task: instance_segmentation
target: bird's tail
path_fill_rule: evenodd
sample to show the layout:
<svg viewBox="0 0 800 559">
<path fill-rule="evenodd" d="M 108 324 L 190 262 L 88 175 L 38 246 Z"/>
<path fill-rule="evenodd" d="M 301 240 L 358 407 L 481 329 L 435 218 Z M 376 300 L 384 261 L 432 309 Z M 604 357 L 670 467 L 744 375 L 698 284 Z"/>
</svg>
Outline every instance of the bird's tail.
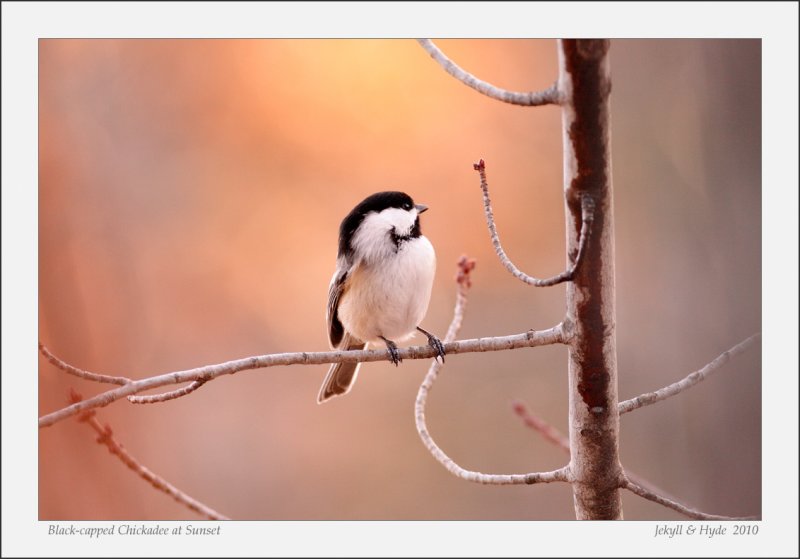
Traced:
<svg viewBox="0 0 800 559">
<path fill-rule="evenodd" d="M 361 363 L 336 363 L 332 364 L 324 380 L 317 400 L 320 404 L 333 397 L 346 394 L 351 388 L 356 379 L 357 374 Z M 353 338 L 346 332 L 344 337 L 339 345 L 339 349 L 346 350 L 361 350 L 365 348 L 367 344 L 359 340 Z"/>
</svg>

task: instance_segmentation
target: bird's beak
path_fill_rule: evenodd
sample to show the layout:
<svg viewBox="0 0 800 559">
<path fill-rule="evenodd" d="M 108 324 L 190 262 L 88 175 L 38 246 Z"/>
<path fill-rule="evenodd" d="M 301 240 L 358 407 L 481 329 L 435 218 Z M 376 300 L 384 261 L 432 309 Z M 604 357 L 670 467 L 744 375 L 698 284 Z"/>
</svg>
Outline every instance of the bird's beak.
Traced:
<svg viewBox="0 0 800 559">
<path fill-rule="evenodd" d="M 420 214 L 428 210 L 428 206 L 421 204 L 416 204 L 415 207 L 418 213 L 419 214 Z"/>
</svg>

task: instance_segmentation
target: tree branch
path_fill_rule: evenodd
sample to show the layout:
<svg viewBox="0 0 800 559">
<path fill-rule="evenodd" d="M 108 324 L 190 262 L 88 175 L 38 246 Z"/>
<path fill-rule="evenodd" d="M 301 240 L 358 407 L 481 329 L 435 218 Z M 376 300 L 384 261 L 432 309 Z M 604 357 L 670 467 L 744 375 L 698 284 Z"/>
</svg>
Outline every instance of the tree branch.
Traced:
<svg viewBox="0 0 800 559">
<path fill-rule="evenodd" d="M 97 382 L 124 385 L 132 382 L 130 378 L 104 375 L 90 372 L 82 370 L 70 365 L 58 358 L 50 352 L 46 346 L 39 342 L 39 350 L 42 354 L 51 364 L 64 371 L 80 378 Z"/>
<path fill-rule="evenodd" d="M 473 165 L 474 169 L 479 172 L 484 204 L 484 208 L 491 239 L 496 252 L 501 262 L 512 275 L 527 284 L 539 287 L 551 286 L 574 279 L 584 258 L 587 243 L 591 233 L 591 227 L 594 220 L 595 203 L 592 197 L 586 192 L 581 195 L 581 212 L 582 219 L 578 249 L 572 265 L 562 273 L 547 279 L 540 279 L 527 275 L 516 267 L 510 260 L 501 245 L 495 223 L 489 194 L 484 162 L 482 158 L 478 163 Z"/>
<path fill-rule="evenodd" d="M 84 411 L 77 419 L 86 423 L 98 433 L 97 442 L 107 447 L 110 453 L 116 456 L 130 469 L 149 483 L 156 489 L 170 495 L 178 502 L 191 510 L 212 520 L 228 520 L 230 519 L 193 498 L 177 488 L 144 466 L 127 452 L 121 444 L 114 439 L 111 427 L 107 423 L 104 428 L 97 419 L 95 410 Z M 69 398 L 74 404 L 82 400 L 81 395 L 72 390 Z"/>
<path fill-rule="evenodd" d="M 731 358 L 740 354 L 749 349 L 760 337 L 760 332 L 751 336 L 730 349 L 724 352 L 711 362 L 702 368 L 690 374 L 683 379 L 658 390 L 640 395 L 636 397 L 619 403 L 618 408 L 620 415 L 663 400 L 680 393 L 684 391 L 705 379 L 711 374 L 725 365 Z"/>
<path fill-rule="evenodd" d="M 522 401 L 517 401 L 512 402 L 512 407 L 514 411 L 522 420 L 525 425 L 538 433 L 549 442 L 555 445 L 568 454 L 570 454 L 570 445 L 568 437 L 544 420 L 533 414 Z M 658 493 L 663 497 L 671 500 L 675 500 L 668 493 L 642 477 L 628 470 L 624 473 L 630 481 L 654 493 Z"/>
<path fill-rule="evenodd" d="M 688 517 L 700 520 L 756 520 L 759 518 L 754 516 L 740 517 L 733 517 L 709 514 L 693 509 L 660 495 L 634 483 L 629 478 L 623 478 L 620 487 L 627 489 L 645 499 L 655 502 L 680 513 Z"/>
<path fill-rule="evenodd" d="M 539 106 L 551 104 L 560 105 L 560 95 L 557 82 L 547 89 L 539 92 L 513 92 L 499 88 L 474 76 L 461 68 L 453 62 L 429 39 L 417 39 L 418 42 L 445 71 L 466 85 L 491 98 L 511 104 L 526 106 Z"/>
<path fill-rule="evenodd" d="M 136 396 L 128 396 L 127 398 L 129 402 L 136 404 L 147 404 L 164 402 L 184 396 L 193 392 L 208 381 L 201 379 L 193 382 L 187 386 L 182 388 L 164 393 L 154 395 Z"/>
<path fill-rule="evenodd" d="M 512 409 L 522 420 L 525 425 L 540 434 L 544 439 L 558 447 L 569 455 L 570 450 L 569 439 L 554 427 L 548 423 L 531 413 L 523 402 L 516 400 L 512 404 Z"/>
<path fill-rule="evenodd" d="M 82 411 L 106 406 L 119 399 L 144 391 L 172 384 L 178 384 L 198 380 L 209 381 L 224 375 L 234 374 L 241 371 L 285 365 L 307 365 L 343 362 L 363 362 L 388 361 L 390 357 L 387 350 L 360 350 L 354 351 L 302 352 L 284 353 L 254 356 L 213 365 L 169 373 L 133 381 L 39 418 L 39 428 L 46 427 Z M 549 344 L 565 343 L 565 337 L 561 323 L 547 330 L 527 332 L 513 335 L 463 340 L 444 344 L 447 355 L 476 352 L 499 351 Z M 426 359 L 437 355 L 436 350 L 428 345 L 398 349 L 400 359 Z"/>
<path fill-rule="evenodd" d="M 537 472 L 525 474 L 487 474 L 475 471 L 466 470 L 454 462 L 434 441 L 427 428 L 425 417 L 425 408 L 428 395 L 443 363 L 434 359 L 419 389 L 415 404 L 415 420 L 418 433 L 423 443 L 436 460 L 440 463 L 452 474 L 462 479 L 482 484 L 503 485 L 545 483 L 568 480 L 569 474 L 568 466 L 550 472 Z M 455 338 L 461 326 L 467 301 L 467 291 L 471 285 L 470 274 L 476 262 L 463 256 L 459 262 L 459 272 L 456 279 L 458 285 L 457 296 L 453 319 L 444 338 L 444 342 L 449 342 Z M 546 343 L 558 343 L 554 341 L 542 341 L 542 346 Z"/>
</svg>

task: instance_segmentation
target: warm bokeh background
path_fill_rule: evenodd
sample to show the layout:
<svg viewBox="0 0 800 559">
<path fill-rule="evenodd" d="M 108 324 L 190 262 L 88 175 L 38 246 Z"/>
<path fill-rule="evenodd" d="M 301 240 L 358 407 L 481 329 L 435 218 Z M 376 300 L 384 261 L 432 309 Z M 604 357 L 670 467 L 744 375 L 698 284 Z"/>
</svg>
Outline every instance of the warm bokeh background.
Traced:
<svg viewBox="0 0 800 559">
<path fill-rule="evenodd" d="M 486 159 L 500 233 L 512 260 L 533 276 L 550 276 L 565 267 L 560 109 L 517 107 L 490 100 L 450 78 L 411 40 L 41 40 L 40 44 L 39 339 L 65 360 L 91 371 L 139 377 L 262 353 L 327 349 L 324 313 L 339 221 L 357 201 L 376 190 L 403 189 L 431 207 L 422 224 L 437 251 L 440 266 L 425 327 L 443 335 L 452 314 L 454 261 L 464 252 L 479 260 L 462 337 L 490 336 L 552 326 L 564 313 L 564 287 L 530 289 L 509 275 L 494 256 L 486 229 L 473 161 Z M 677 380 L 758 330 L 761 324 L 761 46 L 756 40 L 613 40 L 612 121 L 616 218 L 619 390 L 622 400 Z M 427 363 L 416 361 L 395 368 L 386 363 L 367 364 L 350 395 L 319 407 L 314 400 L 327 366 L 276 368 L 223 377 L 186 398 L 148 407 L 119 402 L 99 412 L 131 453 L 183 490 L 235 519 L 574 519 L 570 486 L 489 487 L 462 482 L 446 472 L 425 450 L 414 431 L 413 402 Z M 628 467 L 691 505 L 719 514 L 752 515 L 761 513 L 761 351 L 752 351 L 688 393 L 622 418 L 621 458 Z M 518 398 L 561 430 L 567 430 L 566 349 L 554 348 L 452 356 L 429 400 L 429 427 L 444 450 L 465 467 L 495 474 L 558 468 L 567 457 L 520 424 L 509 403 Z M 192 519 L 194 515 L 135 476 L 97 444 L 86 426 L 71 419 L 39 432 L 39 510 L 41 519 Z M 546 88 L 557 76 L 556 42 L 549 40 L 442 40 L 437 43 L 464 68 L 499 86 L 519 90 Z M 40 358 L 40 415 L 64 406 L 70 386 L 89 396 L 106 388 L 64 375 Z M 679 515 L 624 492 L 624 511 L 628 519 L 679 519 Z"/>
</svg>

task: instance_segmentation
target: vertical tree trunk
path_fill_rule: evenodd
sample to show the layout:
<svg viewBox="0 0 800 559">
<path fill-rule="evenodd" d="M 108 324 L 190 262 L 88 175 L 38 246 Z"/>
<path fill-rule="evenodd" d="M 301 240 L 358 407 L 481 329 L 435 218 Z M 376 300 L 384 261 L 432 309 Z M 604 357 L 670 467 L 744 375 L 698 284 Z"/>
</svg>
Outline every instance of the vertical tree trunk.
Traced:
<svg viewBox="0 0 800 559">
<path fill-rule="evenodd" d="M 581 209 L 582 197 L 589 195 L 595 203 L 594 220 L 584 259 L 573 281 L 567 283 L 567 322 L 573 335 L 569 347 L 569 429 L 574 502 L 577 519 L 622 519 L 622 511 L 619 488 L 622 472 L 618 450 L 619 424 L 616 363 L 614 243 L 609 114 L 609 98 L 611 87 L 607 40 L 560 40 L 559 45 L 559 87 L 561 92 L 564 153 L 564 183 L 566 208 L 568 260 L 573 262 L 577 253 L 582 216 Z"/>
</svg>

